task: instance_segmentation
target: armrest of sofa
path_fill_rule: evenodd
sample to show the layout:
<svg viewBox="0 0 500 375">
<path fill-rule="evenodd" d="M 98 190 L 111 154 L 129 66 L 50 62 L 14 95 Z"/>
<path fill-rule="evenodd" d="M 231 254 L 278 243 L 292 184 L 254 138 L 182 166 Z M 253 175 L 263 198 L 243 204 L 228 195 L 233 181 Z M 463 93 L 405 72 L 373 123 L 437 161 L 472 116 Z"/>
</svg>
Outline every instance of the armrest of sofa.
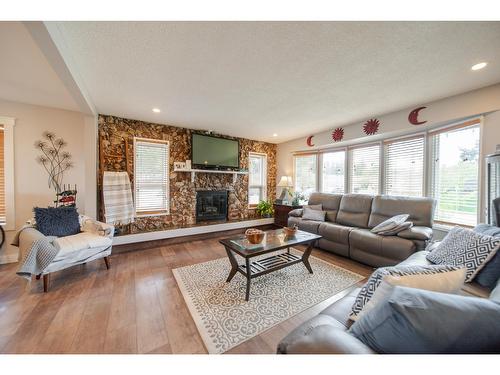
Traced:
<svg viewBox="0 0 500 375">
<path fill-rule="evenodd" d="M 291 210 L 288 214 L 289 216 L 294 217 L 302 217 L 303 211 L 303 209 L 293 209 L 295 210 Z"/>
<path fill-rule="evenodd" d="M 374 354 L 373 350 L 367 346 L 362 342 L 344 330 L 337 328 L 333 328 L 329 325 L 322 325 L 314 327 L 308 335 L 304 335 L 288 344 L 284 353 L 289 354 Z"/>
<path fill-rule="evenodd" d="M 421 226 L 414 226 L 410 228 L 397 233 L 397 236 L 407 239 L 412 240 L 428 241 L 428 240 L 432 239 L 433 233 L 433 232 L 432 228 Z"/>
<path fill-rule="evenodd" d="M 112 239 L 114 235 L 114 227 L 113 225 L 98 221 L 87 216 L 82 215 L 81 220 L 81 232 L 89 232 L 98 234 L 102 236 L 105 236 Z"/>
</svg>

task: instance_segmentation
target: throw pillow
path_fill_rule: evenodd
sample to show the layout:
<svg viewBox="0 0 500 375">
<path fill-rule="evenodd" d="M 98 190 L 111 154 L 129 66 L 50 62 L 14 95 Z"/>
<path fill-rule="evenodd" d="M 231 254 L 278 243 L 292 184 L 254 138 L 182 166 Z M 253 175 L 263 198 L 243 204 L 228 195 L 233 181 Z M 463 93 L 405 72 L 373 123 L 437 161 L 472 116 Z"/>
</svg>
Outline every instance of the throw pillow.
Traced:
<svg viewBox="0 0 500 375">
<path fill-rule="evenodd" d="M 438 292 L 454 294 L 458 293 L 461 289 L 465 281 L 466 268 L 460 268 L 453 271 L 433 274 L 417 274 L 401 276 L 399 275 L 387 275 L 383 276 L 381 282 L 373 293 L 371 298 L 364 306 L 362 310 L 358 315 L 357 319 L 361 319 L 361 317 L 387 298 L 396 286 L 401 286 L 421 289 Z"/>
<path fill-rule="evenodd" d="M 408 219 L 409 215 L 407 214 L 400 214 L 402 215 L 397 215 L 390 218 L 384 221 L 373 228 L 372 227 L 371 232 L 375 233 L 384 232 L 391 230 L 395 228 L 403 223 Z"/>
<path fill-rule="evenodd" d="M 497 327 L 500 320 L 500 305 L 486 299 L 482 298 L 440 293 L 405 287 L 395 287 L 390 296 L 351 326 L 349 332 L 378 353 L 386 353 L 402 354 L 421 353 L 451 354 L 462 353 L 500 353 L 500 330 L 491 327 Z"/>
<path fill-rule="evenodd" d="M 303 219 L 316 221 L 320 221 L 324 222 L 325 220 L 326 211 L 316 210 L 310 208 L 306 206 L 303 210 L 302 220 Z"/>
<path fill-rule="evenodd" d="M 294 217 L 301 217 L 303 213 L 303 209 L 293 209 L 295 210 L 291 210 L 288 215 Z"/>
<path fill-rule="evenodd" d="M 385 236 L 392 236 L 397 234 L 402 231 L 406 230 L 412 227 L 413 226 L 413 222 L 403 222 L 403 223 L 390 230 L 377 233 L 377 234 Z"/>
<path fill-rule="evenodd" d="M 46 236 L 55 236 L 59 237 L 77 234 L 80 232 L 80 228 L 79 215 L 75 207 L 67 207 L 51 208 L 53 207 L 43 208 L 35 207 L 34 211 L 37 229 Z"/>
<path fill-rule="evenodd" d="M 476 275 L 495 254 L 500 246 L 500 238 L 495 238 L 491 236 L 481 234 L 465 228 L 454 227 L 446 236 L 435 249 L 427 255 L 427 259 L 436 264 L 445 264 L 457 266 L 465 266 L 467 269 L 466 283 L 472 281 Z"/>
<path fill-rule="evenodd" d="M 431 287 L 441 276 L 452 281 L 446 281 L 442 282 L 443 287 L 443 291 L 453 291 L 460 288 L 464 282 L 461 279 L 463 272 L 460 267 L 444 265 L 408 265 L 410 266 L 399 265 L 399 266 L 379 268 L 371 275 L 369 279 L 359 292 L 352 307 L 350 319 L 355 321 L 361 312 L 371 299 L 385 276 L 389 275 L 401 277 L 400 283 L 405 284 L 405 280 L 401 280 L 406 276 L 415 275 L 419 275 L 421 278 L 414 278 L 406 280 L 409 286 L 416 287 Z M 431 276 L 436 275 L 438 276 L 426 280 L 426 276 Z M 446 274 L 454 271 L 454 274 L 446 275 Z"/>
<path fill-rule="evenodd" d="M 495 256 L 488 262 L 485 265 L 478 273 L 474 280 L 480 285 L 489 288 L 493 288 L 496 284 L 500 277 L 500 250 L 498 250 Z M 474 232 L 479 233 L 490 235 L 497 238 L 500 238 L 500 228 L 486 224 L 479 224 L 474 228 Z"/>
<path fill-rule="evenodd" d="M 322 204 L 318 204 L 316 205 L 304 205 L 303 208 L 309 208 L 313 210 L 317 210 L 321 211 L 323 209 Z"/>
</svg>

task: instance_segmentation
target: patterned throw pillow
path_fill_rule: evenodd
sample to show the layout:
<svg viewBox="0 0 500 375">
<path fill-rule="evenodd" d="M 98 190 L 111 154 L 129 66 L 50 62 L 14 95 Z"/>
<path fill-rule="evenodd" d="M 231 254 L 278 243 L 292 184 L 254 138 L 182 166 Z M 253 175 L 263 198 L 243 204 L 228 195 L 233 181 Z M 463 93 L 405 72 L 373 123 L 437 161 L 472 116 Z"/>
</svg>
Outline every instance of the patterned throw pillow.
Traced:
<svg viewBox="0 0 500 375">
<path fill-rule="evenodd" d="M 465 228 L 454 227 L 447 235 L 436 248 L 427 255 L 427 259 L 436 264 L 444 264 L 458 266 L 465 266 L 467 269 L 466 282 L 472 281 L 476 275 L 484 266 L 488 261 L 494 257 L 500 246 L 500 238 L 496 238 L 488 235 L 481 234 Z"/>
<path fill-rule="evenodd" d="M 401 214 L 392 217 L 384 221 L 373 228 L 371 230 L 372 234 L 373 233 L 379 234 L 381 232 L 386 232 L 394 229 L 405 222 L 408 219 L 409 215 L 407 214 Z"/>
<path fill-rule="evenodd" d="M 424 275 L 430 275 L 443 274 L 444 278 L 446 273 L 455 272 L 461 273 L 463 281 L 463 271 L 461 271 L 462 267 L 443 265 L 416 265 L 404 266 L 400 265 L 400 266 L 378 268 L 370 277 L 366 284 L 361 289 L 356 298 L 350 315 L 350 319 L 355 321 L 363 309 L 370 301 L 385 276 L 399 276 L 402 280 L 405 276 Z M 414 280 L 410 281 L 412 287 L 418 287 Z M 423 281 L 420 287 L 424 288 L 428 281 Z M 404 283 L 399 282 L 399 286 Z M 455 286 L 450 289 L 453 290 Z"/>
</svg>

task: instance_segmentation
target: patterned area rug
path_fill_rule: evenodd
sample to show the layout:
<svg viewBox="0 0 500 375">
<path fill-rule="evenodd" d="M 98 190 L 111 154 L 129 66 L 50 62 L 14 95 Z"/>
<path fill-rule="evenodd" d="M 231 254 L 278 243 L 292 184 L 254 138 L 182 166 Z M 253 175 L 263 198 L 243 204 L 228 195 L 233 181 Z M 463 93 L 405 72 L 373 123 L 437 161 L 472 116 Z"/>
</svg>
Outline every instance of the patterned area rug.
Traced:
<svg viewBox="0 0 500 375">
<path fill-rule="evenodd" d="M 311 256 L 310 261 L 314 274 L 309 274 L 304 265 L 301 263 L 252 279 L 250 299 L 247 303 L 245 299 L 246 278 L 238 272 L 229 283 L 225 282 L 231 267 L 228 259 L 224 258 L 172 270 L 193 318 L 209 353 L 222 353 L 303 311 L 323 301 L 356 283 L 365 277 Z M 297 254 L 302 254 L 296 250 L 292 251 Z M 264 257 L 271 256 L 267 253 Z"/>
</svg>

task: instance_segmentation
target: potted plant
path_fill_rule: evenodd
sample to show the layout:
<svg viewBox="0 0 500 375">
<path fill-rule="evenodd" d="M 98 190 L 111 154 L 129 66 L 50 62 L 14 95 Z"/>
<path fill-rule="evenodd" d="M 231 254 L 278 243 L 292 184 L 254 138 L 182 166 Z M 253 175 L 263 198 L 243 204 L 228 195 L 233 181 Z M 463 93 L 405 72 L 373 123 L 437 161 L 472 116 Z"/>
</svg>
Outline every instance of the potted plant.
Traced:
<svg viewBox="0 0 500 375">
<path fill-rule="evenodd" d="M 295 206 L 299 206 L 301 202 L 301 201 L 305 200 L 305 195 L 299 192 L 295 192 L 292 196 L 292 205 Z"/>
<path fill-rule="evenodd" d="M 271 202 L 262 200 L 258 204 L 256 208 L 256 212 L 261 216 L 267 218 L 271 217 L 274 211 L 273 206 Z"/>
</svg>

